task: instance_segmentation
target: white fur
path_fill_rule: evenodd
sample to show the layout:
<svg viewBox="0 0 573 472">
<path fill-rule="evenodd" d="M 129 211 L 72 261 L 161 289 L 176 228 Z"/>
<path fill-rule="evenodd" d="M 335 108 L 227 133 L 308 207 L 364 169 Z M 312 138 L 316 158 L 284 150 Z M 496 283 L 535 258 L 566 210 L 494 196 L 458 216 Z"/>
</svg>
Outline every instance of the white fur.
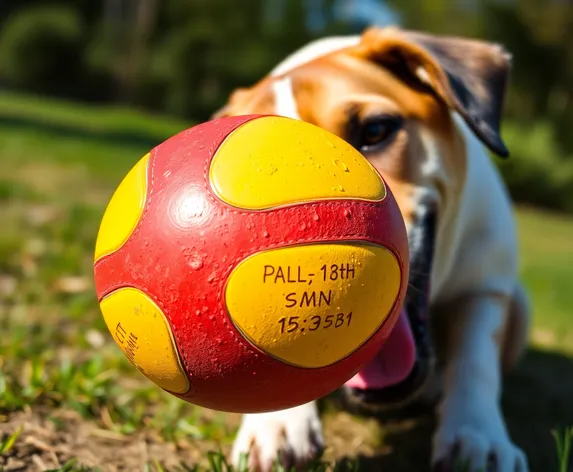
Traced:
<svg viewBox="0 0 573 472">
<path fill-rule="evenodd" d="M 254 442 L 257 448 L 257 458 L 250 457 L 251 462 L 250 466 L 254 469 L 258 468 L 263 471 L 270 471 L 279 453 L 281 456 L 288 455 L 301 465 L 307 460 L 311 459 L 316 450 L 314 448 L 322 448 L 324 444 L 321 424 L 315 402 L 311 402 L 294 408 L 268 413 L 245 415 L 233 446 L 232 460 L 235 465 L 239 464 L 240 456 L 249 452 L 250 448 Z"/>
<path fill-rule="evenodd" d="M 455 316 L 455 342 L 449 355 L 450 363 L 446 370 L 444 397 L 439 409 L 440 417 L 439 426 L 434 438 L 433 460 L 444 457 L 457 441 L 461 443 L 462 451 L 476 469 L 485 470 L 488 453 L 492 450 L 498 452 L 498 472 L 527 471 L 526 456 L 510 441 L 499 405 L 501 390 L 501 376 L 498 350 L 494 340 L 495 334 L 500 332 L 505 310 L 518 285 L 515 223 L 509 198 L 500 178 L 483 146 L 460 117 L 455 116 L 455 120 L 465 139 L 467 168 L 465 184 L 450 218 L 443 218 L 440 223 L 434 263 L 432 299 L 441 303 L 460 299 Z"/>
<path fill-rule="evenodd" d="M 275 112 L 277 115 L 295 119 L 301 119 L 297 109 L 297 103 L 294 95 L 291 78 L 287 76 L 277 80 L 273 84 L 273 90 L 275 98 Z"/>
<path fill-rule="evenodd" d="M 344 48 L 354 46 L 360 42 L 360 36 L 339 36 L 323 38 L 313 41 L 308 44 L 287 57 L 270 72 L 269 76 L 278 76 L 287 73 L 300 66 L 320 57 Z"/>
<path fill-rule="evenodd" d="M 494 339 L 501 326 L 509 300 L 518 287 L 515 225 L 508 195 L 484 147 L 458 115 L 454 119 L 465 140 L 466 178 L 461 188 L 454 188 L 444 171 L 439 150 L 430 134 L 421 135 L 427 160 L 421 166 L 428 181 L 440 181 L 441 186 L 449 190 L 444 201 L 439 201 L 441 211 L 431 281 L 430 303 L 457 303 L 453 320 L 455 334 L 446 369 L 444 395 L 439 408 L 440 420 L 434 438 L 433 459 L 437 460 L 447 455 L 456 442 L 460 443 L 462 451 L 472 462 L 472 468 L 485 467 L 488 455 L 492 451 L 498 454 L 498 472 L 527 472 L 527 461 L 522 452 L 510 441 L 500 409 L 501 379 L 499 356 Z M 255 443 L 261 471 L 267 471 L 278 452 L 293 454 L 301 463 L 307 458 L 312 436 L 322 441 L 321 427 L 316 407 L 313 402 L 293 409 L 259 415 L 245 415 L 234 446 L 233 457 L 237 460 L 239 452 L 246 452 Z M 343 38 L 337 37 L 315 42 L 293 54 L 273 70 L 272 75 L 281 75 L 317 57 L 356 43 L 357 37 Z M 276 113 L 298 118 L 292 85 L 287 77 L 275 84 Z M 428 186 L 417 193 L 418 201 L 444 198 Z M 416 245 L 416 235 L 410 232 L 410 245 Z"/>
<path fill-rule="evenodd" d="M 432 82 L 426 68 L 422 66 L 418 66 L 415 70 L 415 74 L 420 81 L 428 85 L 432 85 Z"/>
<path fill-rule="evenodd" d="M 501 472 L 527 471 L 527 460 L 523 452 L 512 443 L 506 428 L 499 404 L 501 388 L 499 360 L 493 334 L 500 329 L 503 318 L 504 302 L 499 299 L 475 296 L 472 300 L 468 299 L 458 305 L 457 319 L 453 320 L 456 325 L 456 343 L 449 357 L 450 361 L 445 373 L 445 386 L 443 399 L 439 407 L 439 418 L 438 427 L 433 440 L 433 461 L 445 458 L 458 442 L 465 460 L 470 460 L 472 471 L 488 470 L 487 463 L 490 452 L 496 453 L 497 470 Z"/>
</svg>

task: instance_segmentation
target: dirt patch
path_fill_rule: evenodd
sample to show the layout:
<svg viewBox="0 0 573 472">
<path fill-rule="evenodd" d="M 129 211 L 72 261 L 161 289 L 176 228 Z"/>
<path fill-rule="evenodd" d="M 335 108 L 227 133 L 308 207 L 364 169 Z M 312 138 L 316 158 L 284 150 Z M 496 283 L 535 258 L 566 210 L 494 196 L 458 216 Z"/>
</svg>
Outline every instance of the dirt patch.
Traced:
<svg viewBox="0 0 573 472">
<path fill-rule="evenodd" d="M 6 472 L 25 471 L 42 471 L 59 468 L 72 459 L 77 459 L 77 464 L 107 472 L 142 471 L 147 463 L 159 460 L 166 468 L 177 467 L 183 460 L 187 465 L 206 464 L 206 450 L 228 452 L 229 445 L 221 445 L 204 439 L 182 441 L 178 444 L 165 442 L 155 431 L 145 431 L 127 436 L 99 428 L 95 423 L 82 419 L 76 412 L 59 410 L 48 413 L 29 410 L 10 415 L 5 421 L 0 423 L 0 437 L 6 437 L 22 427 L 22 431 L 12 448 L 0 458 L 0 465 Z"/>
<path fill-rule="evenodd" d="M 195 465 L 208 466 L 207 451 L 220 451 L 229 457 L 231 441 L 223 443 L 205 439 L 187 439 L 174 443 L 164 441 L 157 432 L 146 430 L 130 435 L 121 435 L 100 427 L 94 422 L 83 419 L 76 412 L 63 410 L 49 411 L 27 409 L 7 416 L 0 424 L 0 438 L 4 438 L 21 428 L 21 432 L 13 447 L 0 458 L 0 468 L 4 467 L 4 472 L 41 471 L 60 468 L 72 459 L 77 460 L 75 467 L 83 466 L 90 470 L 100 470 L 104 472 L 143 471 L 147 464 L 157 461 L 167 469 L 176 468 L 183 462 L 190 467 Z M 325 418 L 325 437 L 327 444 L 324 459 L 330 462 L 343 458 L 371 457 L 384 451 L 379 448 L 379 427 L 375 421 L 364 421 L 356 419 L 345 413 L 334 413 Z M 240 415 L 229 415 L 228 420 L 231 427 L 238 427 Z"/>
</svg>

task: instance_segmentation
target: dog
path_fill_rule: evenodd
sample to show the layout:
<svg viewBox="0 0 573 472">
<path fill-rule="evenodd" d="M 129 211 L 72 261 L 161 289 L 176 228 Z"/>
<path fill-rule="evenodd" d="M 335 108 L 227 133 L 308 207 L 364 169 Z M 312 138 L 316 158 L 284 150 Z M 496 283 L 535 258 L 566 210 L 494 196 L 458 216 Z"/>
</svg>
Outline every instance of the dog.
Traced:
<svg viewBox="0 0 573 472">
<path fill-rule="evenodd" d="M 408 374 L 388 385 L 376 375 L 376 358 L 340 390 L 347 406 L 367 414 L 425 406 L 436 408 L 437 423 L 432 442 L 431 470 L 452 470 L 455 460 L 465 460 L 471 471 L 527 472 L 527 456 L 511 441 L 501 410 L 502 375 L 518 362 L 529 337 L 530 313 L 528 298 L 518 278 L 518 261 L 515 225 L 510 197 L 487 151 L 502 159 L 510 155 L 499 131 L 512 56 L 499 44 L 466 38 L 435 35 L 392 27 L 369 27 L 357 36 L 328 37 L 311 42 L 285 59 L 254 86 L 235 90 L 214 117 L 250 114 L 272 114 L 310 122 L 343 138 L 369 159 L 391 189 L 406 223 L 410 252 L 410 276 L 404 311 L 415 349 L 415 360 Z M 233 460 L 236 464 L 242 454 L 248 454 L 250 466 L 262 472 L 270 471 L 277 456 L 290 467 L 300 468 L 322 452 L 324 441 L 316 401 L 287 410 L 243 416 L 233 447 Z"/>
</svg>

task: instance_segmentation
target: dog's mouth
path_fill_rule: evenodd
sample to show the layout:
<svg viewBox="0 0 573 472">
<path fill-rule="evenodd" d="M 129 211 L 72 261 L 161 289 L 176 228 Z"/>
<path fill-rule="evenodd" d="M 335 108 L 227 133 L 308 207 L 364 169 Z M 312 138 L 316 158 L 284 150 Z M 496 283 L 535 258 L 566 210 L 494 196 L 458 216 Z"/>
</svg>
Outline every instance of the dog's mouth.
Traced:
<svg viewBox="0 0 573 472">
<path fill-rule="evenodd" d="M 346 393 L 353 403 L 380 405 L 390 403 L 402 403 L 421 388 L 433 367 L 434 357 L 430 336 L 429 316 L 429 304 L 430 276 L 432 267 L 436 219 L 436 212 L 428 208 L 424 208 L 409 235 L 411 251 L 409 284 L 404 305 L 398 320 L 389 338 L 372 360 L 356 375 L 345 384 Z"/>
</svg>

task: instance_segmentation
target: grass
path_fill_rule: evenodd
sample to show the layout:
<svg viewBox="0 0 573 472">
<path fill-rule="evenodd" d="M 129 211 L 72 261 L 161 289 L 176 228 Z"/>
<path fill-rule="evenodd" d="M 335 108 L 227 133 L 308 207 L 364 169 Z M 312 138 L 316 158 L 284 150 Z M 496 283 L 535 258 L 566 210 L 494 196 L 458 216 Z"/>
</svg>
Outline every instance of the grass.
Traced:
<svg viewBox="0 0 573 472">
<path fill-rule="evenodd" d="M 563 431 L 554 431 L 553 434 L 556 442 L 557 454 L 557 458 L 559 463 L 558 472 L 567 472 L 569 469 L 569 465 L 571 453 L 571 448 L 573 441 L 573 428 L 568 428 Z"/>
<path fill-rule="evenodd" d="M 92 257 L 96 234 L 103 210 L 116 186 L 133 164 L 155 144 L 192 124 L 129 110 L 92 108 L 22 96 L 0 94 L 0 333 L 0 455 L 0 470 L 36 456 L 35 463 L 57 471 L 104 470 L 109 462 L 131 471 L 230 470 L 224 459 L 236 430 L 238 417 L 205 410 L 180 401 L 158 389 L 136 372 L 112 342 L 97 306 L 92 283 Z M 535 308 L 531 347 L 520 367 L 508 377 L 503 403 L 512 437 L 529 453 L 532 471 L 568 472 L 573 422 L 573 326 L 569 321 L 569 307 L 573 306 L 572 274 L 573 260 L 573 218 L 522 208 L 517 211 L 522 259 L 521 272 Z M 326 470 L 334 463 L 337 470 L 424 470 L 428 460 L 431 419 L 377 423 L 330 409 L 325 418 L 325 434 L 331 449 L 325 453 L 325 462 L 314 465 L 314 471 Z"/>
<path fill-rule="evenodd" d="M 523 211 L 519 213 L 519 226 L 521 243 L 522 275 L 534 298 L 536 314 L 534 321 L 534 334 L 538 343 L 553 348 L 557 347 L 573 355 L 573 332 L 571 326 L 571 315 L 570 308 L 573 302 L 572 284 L 573 254 L 573 229 L 570 218 L 559 216 L 540 218 L 539 212 Z"/>
</svg>

